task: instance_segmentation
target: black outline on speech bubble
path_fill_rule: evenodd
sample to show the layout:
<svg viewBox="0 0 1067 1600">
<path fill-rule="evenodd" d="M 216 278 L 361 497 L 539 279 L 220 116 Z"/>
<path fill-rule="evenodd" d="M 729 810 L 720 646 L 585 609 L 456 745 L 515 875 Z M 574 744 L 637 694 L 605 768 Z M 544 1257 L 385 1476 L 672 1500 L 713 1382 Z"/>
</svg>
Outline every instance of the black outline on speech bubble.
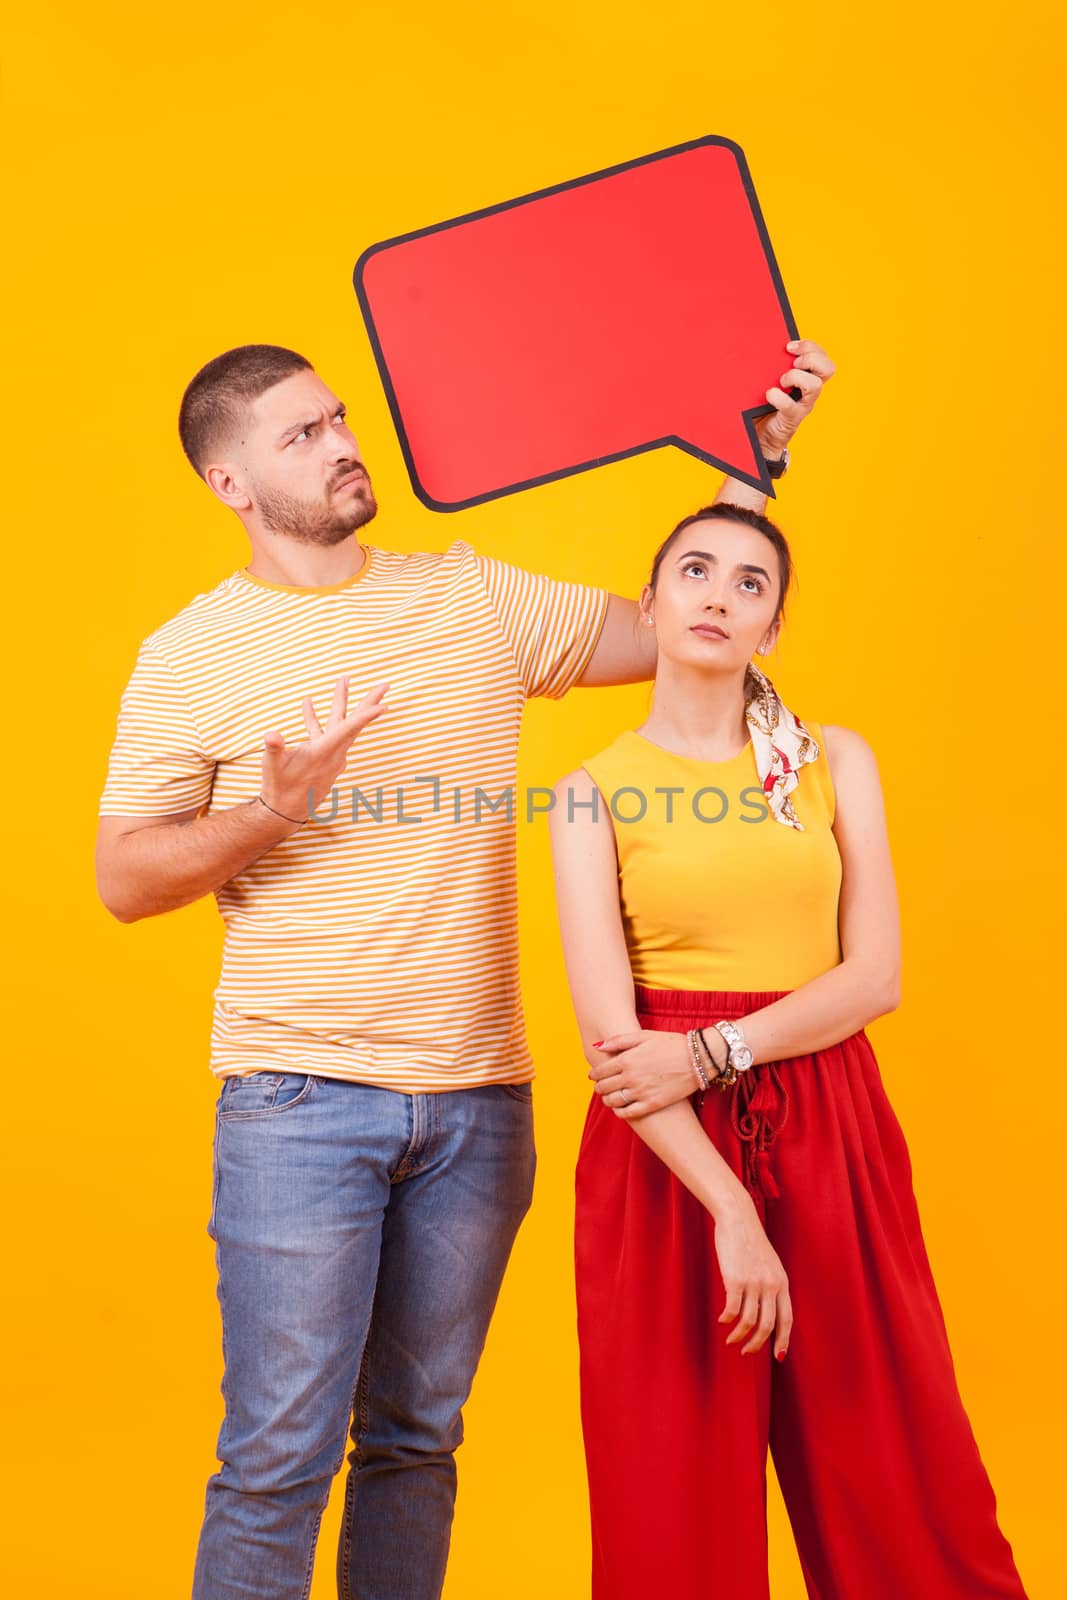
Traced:
<svg viewBox="0 0 1067 1600">
<path fill-rule="evenodd" d="M 767 474 L 754 421 L 776 410 L 768 403 L 741 412 L 755 459 L 761 463 L 758 478 L 672 434 L 457 502 L 441 502 L 428 495 L 420 484 L 394 389 L 363 284 L 364 269 L 371 256 L 405 242 L 477 220 L 650 163 L 705 146 L 720 146 L 733 151 L 783 315 L 792 340 L 799 336 L 742 148 L 733 141 L 722 136 L 705 136 L 678 145 L 373 244 L 362 252 L 353 271 L 353 282 L 413 490 L 418 499 L 430 510 L 445 512 L 460 510 L 666 446 L 672 445 L 775 499 L 773 481 Z"/>
</svg>

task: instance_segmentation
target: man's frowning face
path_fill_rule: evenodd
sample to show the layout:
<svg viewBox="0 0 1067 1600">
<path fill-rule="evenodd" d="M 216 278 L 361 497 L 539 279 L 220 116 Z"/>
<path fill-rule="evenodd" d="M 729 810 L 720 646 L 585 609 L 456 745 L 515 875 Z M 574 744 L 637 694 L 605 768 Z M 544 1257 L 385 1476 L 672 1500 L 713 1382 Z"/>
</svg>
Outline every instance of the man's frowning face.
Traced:
<svg viewBox="0 0 1067 1600">
<path fill-rule="evenodd" d="M 327 546 L 337 544 L 370 521 L 379 509 L 357 442 L 345 419 L 345 407 L 312 369 L 292 373 L 247 404 L 246 417 L 232 445 L 232 472 L 251 501 L 250 515 L 266 530 L 306 543 Z"/>
</svg>

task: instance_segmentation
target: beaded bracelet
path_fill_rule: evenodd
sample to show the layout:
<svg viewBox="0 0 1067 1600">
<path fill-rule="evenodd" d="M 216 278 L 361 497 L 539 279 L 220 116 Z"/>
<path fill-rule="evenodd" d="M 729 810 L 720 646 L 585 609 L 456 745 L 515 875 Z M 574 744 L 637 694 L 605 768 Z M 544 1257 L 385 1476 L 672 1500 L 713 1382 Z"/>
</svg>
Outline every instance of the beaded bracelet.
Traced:
<svg viewBox="0 0 1067 1600">
<path fill-rule="evenodd" d="M 697 1029 L 689 1029 L 686 1036 L 692 1064 L 701 1086 L 701 1094 L 700 1105 L 703 1106 L 703 1098 L 709 1087 L 709 1081 L 701 1061 L 697 1044 Z"/>
</svg>

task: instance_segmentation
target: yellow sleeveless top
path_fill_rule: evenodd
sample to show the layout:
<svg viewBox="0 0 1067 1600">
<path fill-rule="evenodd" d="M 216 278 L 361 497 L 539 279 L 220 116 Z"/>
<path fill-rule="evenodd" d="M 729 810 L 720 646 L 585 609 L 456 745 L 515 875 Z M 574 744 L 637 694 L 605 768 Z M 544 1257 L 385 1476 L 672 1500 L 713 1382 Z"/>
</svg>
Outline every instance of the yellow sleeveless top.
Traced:
<svg viewBox="0 0 1067 1600">
<path fill-rule="evenodd" d="M 805 718 L 805 725 L 821 748 L 817 759 L 802 766 L 791 798 L 804 832 L 776 821 L 765 800 L 751 741 L 729 761 L 709 761 L 672 754 L 631 729 L 623 732 L 608 747 L 582 763 L 599 790 L 598 818 L 610 812 L 619 862 L 619 895 L 633 978 L 639 984 L 668 989 L 792 990 L 841 962 L 838 926 L 841 862 L 832 829 L 835 799 L 821 726 Z"/>
</svg>

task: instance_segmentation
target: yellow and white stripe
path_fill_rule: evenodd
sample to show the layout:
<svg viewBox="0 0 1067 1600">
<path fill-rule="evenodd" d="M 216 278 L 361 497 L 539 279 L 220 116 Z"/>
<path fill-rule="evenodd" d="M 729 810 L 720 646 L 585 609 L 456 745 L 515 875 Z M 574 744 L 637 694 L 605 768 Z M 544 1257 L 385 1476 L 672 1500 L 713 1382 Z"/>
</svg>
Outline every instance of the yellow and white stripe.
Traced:
<svg viewBox="0 0 1067 1600">
<path fill-rule="evenodd" d="M 334 820 L 310 822 L 224 886 L 215 896 L 226 927 L 222 971 L 215 997 L 211 1067 L 219 1078 L 267 1068 L 323 1073 L 414 1093 L 532 1078 L 519 989 L 514 818 L 491 804 L 514 790 L 522 705 L 527 696 L 562 697 L 584 671 L 607 611 L 608 590 L 550 579 L 484 556 L 459 539 L 443 552 L 403 554 L 364 545 L 368 558 L 354 578 L 326 589 L 288 588 L 235 572 L 145 639 L 121 703 L 100 814 L 165 817 L 199 805 L 220 812 L 259 792 L 264 733 L 277 727 L 290 743 L 306 738 L 300 704 L 309 693 L 324 720 L 338 675 L 350 674 L 350 708 L 375 684 L 388 680 L 390 715 L 359 733 L 337 786 Z"/>
</svg>

